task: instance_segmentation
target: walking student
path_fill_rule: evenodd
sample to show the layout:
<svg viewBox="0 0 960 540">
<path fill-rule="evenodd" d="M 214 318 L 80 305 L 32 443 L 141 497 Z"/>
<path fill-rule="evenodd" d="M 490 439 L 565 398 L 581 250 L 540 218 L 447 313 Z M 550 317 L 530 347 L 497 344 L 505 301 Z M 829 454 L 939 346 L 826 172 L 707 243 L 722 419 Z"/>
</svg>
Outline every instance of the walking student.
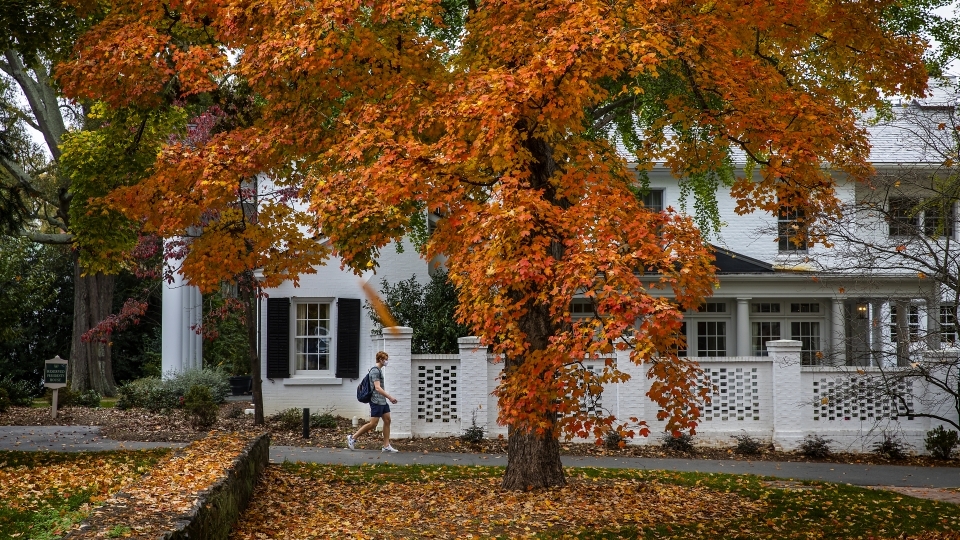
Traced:
<svg viewBox="0 0 960 540">
<path fill-rule="evenodd" d="M 382 452 L 398 452 L 390 443 L 390 426 L 391 422 L 389 402 L 395 404 L 398 400 L 386 393 L 382 369 L 387 366 L 389 359 L 387 352 L 381 351 L 376 354 L 376 365 L 369 371 L 370 381 L 373 388 L 373 392 L 370 403 L 371 415 L 370 421 L 359 428 L 356 433 L 347 437 L 347 445 L 352 451 L 355 447 L 356 439 L 367 432 L 375 429 L 382 417 L 383 421 L 383 441 Z"/>
</svg>

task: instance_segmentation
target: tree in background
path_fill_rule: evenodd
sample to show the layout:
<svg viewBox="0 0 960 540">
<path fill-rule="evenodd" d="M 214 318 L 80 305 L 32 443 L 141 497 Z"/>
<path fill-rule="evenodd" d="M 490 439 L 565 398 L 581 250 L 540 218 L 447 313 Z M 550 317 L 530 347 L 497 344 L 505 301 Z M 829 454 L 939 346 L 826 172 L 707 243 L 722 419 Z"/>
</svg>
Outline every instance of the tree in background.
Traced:
<svg viewBox="0 0 960 540">
<path fill-rule="evenodd" d="M 383 300 L 398 325 L 409 327 L 413 329 L 411 348 L 414 354 L 432 353 L 441 354 L 455 354 L 459 352 L 458 338 L 470 335 L 470 329 L 456 321 L 456 313 L 458 305 L 457 292 L 445 271 L 437 269 L 430 276 L 430 280 L 426 285 L 422 285 L 415 276 L 392 285 L 385 280 L 381 280 L 381 293 Z M 375 326 L 375 331 L 382 331 L 384 324 L 380 317 L 370 304 L 366 302 L 370 316 Z"/>
<path fill-rule="evenodd" d="M 650 395 L 672 431 L 693 431 L 699 414 L 696 364 L 675 354 L 683 309 L 696 307 L 714 286 L 712 260 L 692 220 L 672 212 L 649 212 L 630 191 L 636 179 L 617 150 L 616 140 L 636 156 L 641 172 L 659 160 L 709 200 L 718 178 L 729 174 L 732 151 L 748 155 L 749 173 L 731 182 L 739 211 L 792 211 L 809 216 L 809 241 L 823 240 L 821 217 L 838 213 L 833 181 L 823 164 L 859 179 L 868 176 L 866 132 L 856 124 L 857 112 L 881 104 L 880 93 L 918 94 L 924 89 L 923 42 L 889 25 L 894 2 L 800 1 L 649 2 L 472 0 L 369 2 L 199 1 L 172 6 L 114 1 L 106 19 L 82 38 L 60 77 L 69 96 L 106 101 L 114 109 L 215 91 L 221 81 L 242 82 L 254 97 L 256 115 L 193 144 L 167 144 L 149 178 L 110 195 L 109 202 L 164 236 L 182 234 L 210 212 L 227 213 L 243 181 L 263 172 L 273 183 L 307 199 L 316 218 L 309 223 L 358 274 L 375 266 L 379 249 L 407 234 L 424 207 L 443 215 L 426 246 L 426 256 L 444 255 L 461 303 L 457 315 L 505 361 L 498 392 L 501 422 L 509 426 L 508 462 L 503 487 L 521 489 L 563 485 L 559 436 L 602 436 L 612 428 L 631 436 L 625 420 L 589 416 L 579 405 L 581 395 L 628 378 L 610 360 L 597 375 L 578 369 L 581 360 L 629 347 L 633 362 L 649 364 Z M 308 253 L 299 260 L 312 265 L 325 249 L 307 248 L 296 225 L 236 238 L 211 230 L 195 238 L 182 270 L 202 288 L 217 285 L 226 268 L 262 268 L 269 279 L 293 279 L 306 268 L 287 264 L 289 252 Z M 598 318 L 573 321 L 569 305 L 577 293 L 593 300 Z"/>
</svg>

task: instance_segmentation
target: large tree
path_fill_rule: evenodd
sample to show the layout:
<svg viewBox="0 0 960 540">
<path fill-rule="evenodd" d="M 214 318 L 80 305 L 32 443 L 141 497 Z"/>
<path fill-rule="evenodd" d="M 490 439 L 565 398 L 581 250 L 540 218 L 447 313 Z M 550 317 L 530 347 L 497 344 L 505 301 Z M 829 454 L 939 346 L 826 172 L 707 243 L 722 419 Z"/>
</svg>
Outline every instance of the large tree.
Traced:
<svg viewBox="0 0 960 540">
<path fill-rule="evenodd" d="M 483 0 L 330 1 L 230 0 L 146 4 L 115 0 L 105 21 L 83 39 L 61 77 L 71 95 L 105 100 L 115 107 L 159 102 L 172 86 L 186 95 L 210 90 L 224 76 L 249 86 L 258 106 L 255 120 L 222 131 L 201 144 L 172 144 L 163 151 L 154 176 L 110 197 L 130 215 L 146 215 L 151 226 L 173 235 L 198 221 L 238 180 L 264 171 L 276 185 L 298 189 L 316 217 L 313 224 L 347 265 L 359 272 L 375 266 L 378 249 L 410 232 L 414 215 L 429 209 L 443 216 L 426 246 L 427 255 L 447 255 L 450 277 L 460 292 L 459 317 L 505 360 L 499 388 L 500 420 L 509 426 L 509 458 L 503 485 L 514 490 L 564 484 L 557 438 L 562 434 L 599 436 L 611 428 L 627 431 L 623 420 L 589 417 L 578 407 L 582 394 L 627 378 L 611 361 L 596 375 L 579 368 L 583 359 L 630 347 L 633 362 L 650 364 L 651 391 L 672 431 L 695 429 L 697 365 L 676 355 L 680 315 L 709 295 L 714 281 L 711 258 L 691 220 L 671 212 L 648 212 L 631 190 L 638 180 L 618 149 L 629 149 L 643 170 L 660 160 L 705 200 L 729 170 L 733 152 L 744 155 L 752 167 L 732 184 L 739 211 L 788 209 L 811 217 L 837 213 L 834 185 L 823 164 L 860 179 L 869 173 L 866 136 L 856 123 L 856 111 L 877 105 L 883 92 L 920 93 L 924 86 L 923 42 L 888 25 L 892 0 L 658 2 Z M 193 281 L 209 283 L 220 276 L 221 247 L 195 240 L 183 268 Z M 575 293 L 593 299 L 598 318 L 573 322 L 569 306 Z M 814 221 L 808 227 L 811 242 L 823 237 Z"/>
</svg>

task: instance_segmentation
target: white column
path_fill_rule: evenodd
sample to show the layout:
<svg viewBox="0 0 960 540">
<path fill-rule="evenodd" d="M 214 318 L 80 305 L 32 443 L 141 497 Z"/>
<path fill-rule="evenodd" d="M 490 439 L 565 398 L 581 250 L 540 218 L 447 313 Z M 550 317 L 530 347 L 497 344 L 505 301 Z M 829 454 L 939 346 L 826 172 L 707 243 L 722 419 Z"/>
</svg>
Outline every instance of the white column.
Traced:
<svg viewBox="0 0 960 540">
<path fill-rule="evenodd" d="M 487 385 L 488 377 L 487 348 L 482 346 L 478 337 L 470 336 L 458 338 L 460 364 L 458 377 L 459 385 L 457 390 L 459 415 L 461 430 L 472 426 L 474 420 L 477 426 L 484 428 L 487 434 L 491 433 L 490 420 L 496 421 L 496 411 L 489 411 L 487 406 L 488 397 L 492 390 Z"/>
<path fill-rule="evenodd" d="M 387 367 L 384 371 L 384 377 L 388 393 L 398 400 L 398 404 L 390 404 L 391 412 L 391 437 L 402 438 L 408 438 L 412 436 L 412 418 L 416 411 L 416 406 L 414 402 L 411 349 L 413 329 L 406 327 L 390 327 L 383 329 L 383 336 L 374 341 L 382 340 L 382 348 L 389 356 L 389 362 Z"/>
<path fill-rule="evenodd" d="M 846 358 L 844 308 L 843 300 L 839 298 L 833 298 L 831 304 L 831 330 L 829 337 L 828 350 L 832 352 L 831 359 L 831 364 L 836 365 L 846 365 Z"/>
<path fill-rule="evenodd" d="M 172 283 L 168 283 L 164 279 L 162 286 L 162 325 L 161 329 L 162 343 L 161 359 L 162 363 L 162 376 L 166 377 L 171 374 L 183 371 L 182 343 L 184 336 L 182 330 L 182 320 L 183 310 L 182 295 L 183 279 L 181 275 L 174 270 Z"/>
<path fill-rule="evenodd" d="M 750 340 L 751 333 L 749 315 L 749 302 L 752 298 L 737 298 L 736 326 L 737 352 L 737 356 L 752 356 L 751 339 Z"/>
<path fill-rule="evenodd" d="M 801 342 L 796 340 L 772 340 L 767 342 L 767 349 L 772 362 L 773 404 L 773 442 L 779 449 L 790 450 L 796 449 L 804 435 L 801 424 L 806 405 L 803 400 L 803 390 L 801 386 Z"/>
</svg>

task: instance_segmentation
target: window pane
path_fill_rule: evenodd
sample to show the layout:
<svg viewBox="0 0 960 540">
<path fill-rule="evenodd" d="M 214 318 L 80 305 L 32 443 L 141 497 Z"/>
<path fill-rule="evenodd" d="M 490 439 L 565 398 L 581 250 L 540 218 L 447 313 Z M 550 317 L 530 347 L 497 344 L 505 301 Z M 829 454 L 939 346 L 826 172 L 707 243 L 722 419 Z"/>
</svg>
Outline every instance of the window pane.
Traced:
<svg viewBox="0 0 960 540">
<path fill-rule="evenodd" d="M 909 198 L 890 198 L 889 203 L 888 221 L 889 223 L 889 236 L 910 236 L 917 234 L 918 219 L 919 217 L 915 210 L 919 202 L 918 200 Z"/>
<path fill-rule="evenodd" d="M 791 313 L 820 313 L 820 307 L 819 303 L 791 303 Z"/>
<path fill-rule="evenodd" d="M 915 342 L 920 340 L 920 324 L 919 307 L 911 305 L 908 310 L 907 319 L 907 325 L 909 336 L 909 340 Z M 890 308 L 890 322 L 891 342 L 896 343 L 898 340 L 898 326 L 897 321 L 898 313 L 897 306 L 891 303 Z"/>
<path fill-rule="evenodd" d="M 664 190 L 652 189 L 641 198 L 642 199 L 644 206 L 651 210 L 659 212 L 663 210 L 664 207 L 663 202 L 663 198 Z"/>
<path fill-rule="evenodd" d="M 816 365 L 820 363 L 820 359 L 818 355 L 820 351 L 820 329 L 819 322 L 796 321 L 791 323 L 791 339 L 801 341 L 801 365 Z"/>
<path fill-rule="evenodd" d="M 780 313 L 780 303 L 752 303 L 752 312 L 757 313 Z"/>
<path fill-rule="evenodd" d="M 331 339 L 330 324 L 330 305 L 326 303 L 299 303 L 297 307 L 297 313 L 295 343 L 295 364 L 297 370 L 330 370 L 330 360 L 329 356 Z"/>
<path fill-rule="evenodd" d="M 780 340 L 780 322 L 754 322 L 752 325 L 753 356 L 768 356 L 768 352 L 766 346 L 766 342 L 770 340 Z"/>
<path fill-rule="evenodd" d="M 697 325 L 698 335 L 697 337 L 698 347 L 697 355 L 701 357 L 709 357 L 726 356 L 726 330 L 724 321 L 698 321 Z"/>
<path fill-rule="evenodd" d="M 940 310 L 939 323 L 940 321 L 941 342 L 949 344 L 952 348 L 958 340 L 957 329 L 954 307 L 951 305 L 941 305 Z"/>
<path fill-rule="evenodd" d="M 944 213 L 944 208 L 932 207 L 925 208 L 923 214 L 924 234 L 931 237 L 953 237 L 953 232 L 955 217 L 954 209 L 951 203 Z"/>
<path fill-rule="evenodd" d="M 805 217 L 802 211 L 790 209 L 781 209 L 778 215 L 778 245 L 779 251 L 799 251 L 807 249 L 805 230 Z"/>
</svg>

